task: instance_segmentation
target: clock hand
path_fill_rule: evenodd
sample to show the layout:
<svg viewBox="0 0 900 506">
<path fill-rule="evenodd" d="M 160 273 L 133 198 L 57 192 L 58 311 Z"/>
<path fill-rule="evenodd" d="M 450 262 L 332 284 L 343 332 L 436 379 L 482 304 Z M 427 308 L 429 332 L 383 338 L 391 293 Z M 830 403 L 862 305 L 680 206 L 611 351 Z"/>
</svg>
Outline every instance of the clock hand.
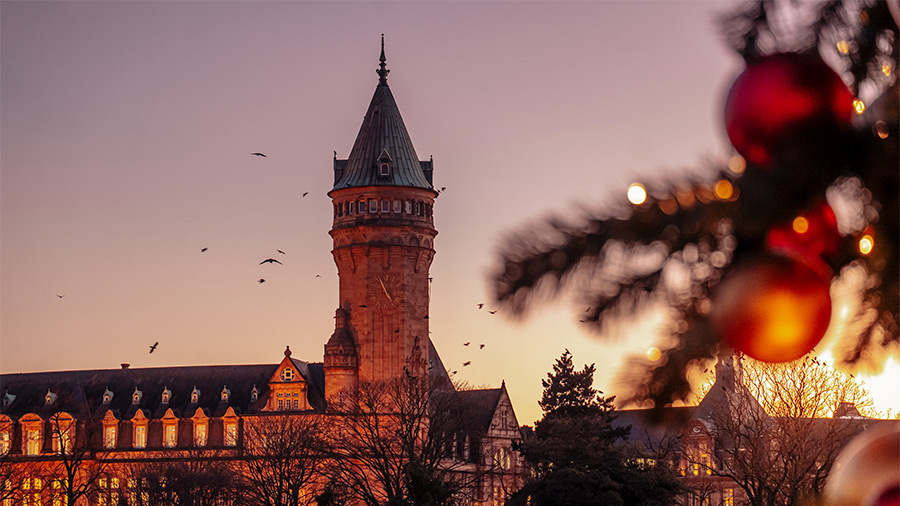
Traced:
<svg viewBox="0 0 900 506">
<path fill-rule="evenodd" d="M 377 278 L 382 288 L 385 295 L 389 301 L 393 302 L 390 294 L 387 289 L 385 284 L 381 277 L 380 279 L 380 277 Z"/>
</svg>

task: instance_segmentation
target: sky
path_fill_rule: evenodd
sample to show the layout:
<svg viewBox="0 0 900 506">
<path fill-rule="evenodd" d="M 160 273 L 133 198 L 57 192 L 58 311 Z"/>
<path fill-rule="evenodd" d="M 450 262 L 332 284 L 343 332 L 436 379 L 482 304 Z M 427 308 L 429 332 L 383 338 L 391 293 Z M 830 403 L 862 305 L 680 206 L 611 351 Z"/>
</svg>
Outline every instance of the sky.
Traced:
<svg viewBox="0 0 900 506">
<path fill-rule="evenodd" d="M 435 202 L 436 256 L 431 269 L 431 337 L 446 366 L 468 385 L 496 387 L 505 381 L 521 425 L 540 419 L 541 381 L 566 348 L 577 364 L 597 363 L 596 387 L 615 395 L 615 374 L 625 357 L 652 347 L 655 319 L 646 319 L 612 335 L 598 336 L 583 329 L 572 306 L 563 299 L 519 321 L 491 313 L 490 273 L 496 269 L 501 239 L 553 213 L 562 215 L 620 197 L 632 181 L 675 176 L 730 152 L 721 119 L 724 94 L 743 65 L 721 40 L 714 20 L 736 3 L 711 1 L 359 2 L 248 1 L 4 2 L 0 3 L 0 362 L 2 372 L 194 365 L 278 363 L 287 344 L 301 360 L 321 361 L 338 303 L 337 273 L 330 251 L 332 156 L 347 158 L 376 85 L 380 38 L 384 33 L 390 85 L 420 159 L 434 156 L 434 186 L 447 188 Z M 258 264 L 275 255 L 284 265 Z"/>
</svg>

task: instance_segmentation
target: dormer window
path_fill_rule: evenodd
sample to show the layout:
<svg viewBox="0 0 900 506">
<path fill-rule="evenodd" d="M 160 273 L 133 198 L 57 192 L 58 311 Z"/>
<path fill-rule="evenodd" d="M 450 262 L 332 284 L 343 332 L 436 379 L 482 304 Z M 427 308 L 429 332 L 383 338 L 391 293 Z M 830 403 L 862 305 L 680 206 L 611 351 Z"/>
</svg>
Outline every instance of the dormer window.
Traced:
<svg viewBox="0 0 900 506">
<path fill-rule="evenodd" d="M 51 405 L 57 399 L 57 395 L 48 389 L 48 391 L 45 396 L 45 405 Z"/>
<path fill-rule="evenodd" d="M 168 404 L 170 400 L 171 395 L 171 391 L 166 387 L 165 387 L 162 393 L 162 398 L 161 402 L 164 404 Z"/>
<path fill-rule="evenodd" d="M 287 368 L 282 371 L 281 376 L 282 380 L 288 382 L 293 381 L 294 377 L 294 373 L 293 369 L 289 368 Z"/>
<path fill-rule="evenodd" d="M 226 388 L 228 387 L 223 387 L 223 389 L 220 395 L 221 402 L 228 402 L 229 400 L 230 394 L 230 390 Z"/>
<path fill-rule="evenodd" d="M 251 402 L 256 402 L 258 399 L 259 392 L 256 386 L 254 385 L 251 391 Z"/>
<path fill-rule="evenodd" d="M 136 388 L 132 395 L 132 404 L 139 404 L 141 400 L 142 396 L 142 392 Z"/>
<path fill-rule="evenodd" d="M 390 176 L 390 164 L 386 162 L 381 162 L 383 163 L 380 163 L 379 175 L 383 177 L 387 177 Z"/>
<path fill-rule="evenodd" d="M 16 396 L 7 392 L 6 392 L 3 397 L 2 405 L 5 407 L 9 406 L 15 400 Z"/>
<path fill-rule="evenodd" d="M 199 397 L 200 393 L 199 389 L 195 386 L 194 387 L 191 394 L 191 403 L 198 403 L 199 401 Z"/>
<path fill-rule="evenodd" d="M 103 404 L 107 404 L 106 405 L 110 404 L 114 394 L 107 388 L 104 393 L 103 396 Z"/>
</svg>

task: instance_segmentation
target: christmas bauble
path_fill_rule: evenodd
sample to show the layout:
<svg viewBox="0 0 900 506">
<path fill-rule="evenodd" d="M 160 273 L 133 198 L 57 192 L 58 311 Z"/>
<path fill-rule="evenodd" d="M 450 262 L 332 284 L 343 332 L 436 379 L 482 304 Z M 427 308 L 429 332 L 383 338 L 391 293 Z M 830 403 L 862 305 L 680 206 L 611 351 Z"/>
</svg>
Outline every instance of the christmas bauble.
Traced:
<svg viewBox="0 0 900 506">
<path fill-rule="evenodd" d="M 900 427 L 896 424 L 876 426 L 858 435 L 841 451 L 825 484 L 824 497 L 826 506 L 897 506 L 900 502 L 900 449 Z"/>
<path fill-rule="evenodd" d="M 770 251 L 790 254 L 800 256 L 814 262 L 819 258 L 829 258 L 836 253 L 840 245 L 841 237 L 838 229 L 836 217 L 832 209 L 826 202 L 822 202 L 812 210 L 796 217 L 789 223 L 771 228 L 766 235 L 766 245 Z"/>
<path fill-rule="evenodd" d="M 727 134 L 736 151 L 753 164 L 760 166 L 769 166 L 784 142 L 789 142 L 792 129 L 814 124 L 818 128 L 832 124 L 841 127 L 849 125 L 853 114 L 853 96 L 838 75 L 817 56 L 792 53 L 776 53 L 749 64 L 732 85 L 726 100 L 724 115 Z"/>
<path fill-rule="evenodd" d="M 714 289 L 710 321 L 713 331 L 735 349 L 757 360 L 768 362 L 786 362 L 802 357 L 816 346 L 827 330 L 831 316 L 830 281 L 821 270 L 794 256 L 766 252 L 735 266 L 734 270 Z"/>
</svg>

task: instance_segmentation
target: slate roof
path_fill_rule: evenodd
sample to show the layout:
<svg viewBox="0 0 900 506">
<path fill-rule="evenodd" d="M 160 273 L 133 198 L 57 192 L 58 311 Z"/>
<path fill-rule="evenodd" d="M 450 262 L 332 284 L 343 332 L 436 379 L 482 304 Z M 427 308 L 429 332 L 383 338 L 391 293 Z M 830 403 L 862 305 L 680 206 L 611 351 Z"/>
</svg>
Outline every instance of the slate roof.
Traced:
<svg viewBox="0 0 900 506">
<path fill-rule="evenodd" d="M 385 78 L 389 72 L 386 67 L 384 53 L 384 44 L 382 39 L 381 65 L 378 71 L 379 81 L 349 156 L 346 160 L 338 160 L 335 155 L 334 165 L 335 177 L 333 190 L 355 187 L 374 186 L 399 186 L 432 189 L 432 161 L 419 161 L 395 100 Z M 379 176 L 379 167 L 382 159 L 390 160 L 390 176 Z"/>
<path fill-rule="evenodd" d="M 460 391 L 456 392 L 456 400 L 455 405 L 459 407 L 462 411 L 458 416 L 464 417 L 469 428 L 481 433 L 487 433 L 489 429 L 501 395 L 501 388 L 487 389 Z"/>
<path fill-rule="evenodd" d="M 130 417 L 138 407 L 152 418 L 156 418 L 170 408 L 181 416 L 191 416 L 197 407 L 203 407 L 209 415 L 220 416 L 230 405 L 238 414 L 255 412 L 264 406 L 269 391 L 268 384 L 278 365 L 231 365 L 65 371 L 7 374 L 0 375 L 0 397 L 8 393 L 16 397 L 9 405 L 0 407 L 0 413 L 16 418 L 31 412 L 44 416 L 63 410 L 79 418 L 96 415 L 112 409 L 122 417 Z M 307 381 L 310 403 L 316 407 L 323 407 L 324 372 L 321 363 L 310 363 L 294 360 L 295 364 Z M 132 405 L 132 395 L 136 388 L 143 393 L 138 406 Z M 50 406 L 45 405 L 45 396 L 49 390 L 58 397 Z M 199 403 L 190 403 L 191 393 L 196 386 L 200 391 Z M 109 406 L 103 405 L 103 396 L 107 389 L 114 394 Z M 162 404 L 162 392 L 166 388 L 172 392 L 168 405 Z M 227 404 L 221 403 L 221 394 L 224 387 L 229 388 L 230 396 Z M 251 402 L 251 392 L 254 386 L 258 389 L 258 401 Z"/>
</svg>

